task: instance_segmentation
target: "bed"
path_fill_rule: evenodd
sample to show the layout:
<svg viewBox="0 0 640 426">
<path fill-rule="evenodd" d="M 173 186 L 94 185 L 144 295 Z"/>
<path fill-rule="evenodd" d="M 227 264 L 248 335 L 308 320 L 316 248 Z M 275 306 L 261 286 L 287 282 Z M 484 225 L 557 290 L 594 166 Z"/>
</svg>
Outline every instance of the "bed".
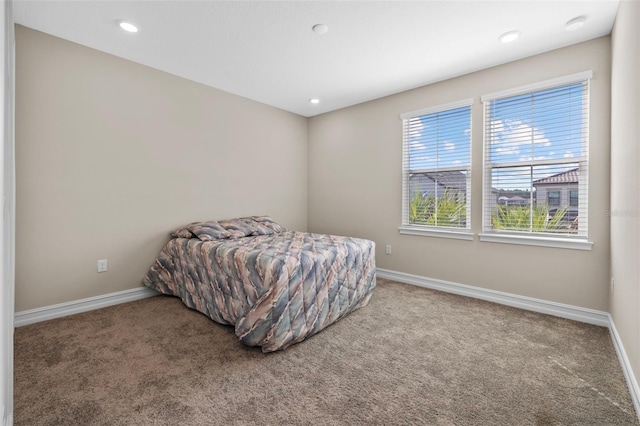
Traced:
<svg viewBox="0 0 640 426">
<path fill-rule="evenodd" d="M 202 313 L 218 323 L 235 326 L 235 335 L 247 346 L 260 346 L 264 353 L 284 349 L 317 333 L 355 310 L 367 305 L 376 285 L 375 264 L 375 243 L 366 239 L 290 231 L 283 228 L 267 216 L 253 216 L 238 219 L 192 223 L 176 229 L 143 280 L 145 285 L 163 294 L 180 297 L 185 305 Z"/>
</svg>

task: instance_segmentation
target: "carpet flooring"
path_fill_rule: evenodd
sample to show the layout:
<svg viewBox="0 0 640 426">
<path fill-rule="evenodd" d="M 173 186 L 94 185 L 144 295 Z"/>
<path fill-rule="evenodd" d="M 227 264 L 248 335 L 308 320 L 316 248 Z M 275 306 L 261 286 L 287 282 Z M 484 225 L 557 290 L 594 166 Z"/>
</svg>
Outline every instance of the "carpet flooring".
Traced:
<svg viewBox="0 0 640 426">
<path fill-rule="evenodd" d="M 308 340 L 280 352 L 268 354 L 241 345 L 229 327 L 216 324 L 204 316 L 183 306 L 177 298 L 160 296 L 18 328 L 15 333 L 14 425 L 362 425 L 639 425 L 608 329 L 380 279 L 369 306 L 357 311 Z"/>
</svg>

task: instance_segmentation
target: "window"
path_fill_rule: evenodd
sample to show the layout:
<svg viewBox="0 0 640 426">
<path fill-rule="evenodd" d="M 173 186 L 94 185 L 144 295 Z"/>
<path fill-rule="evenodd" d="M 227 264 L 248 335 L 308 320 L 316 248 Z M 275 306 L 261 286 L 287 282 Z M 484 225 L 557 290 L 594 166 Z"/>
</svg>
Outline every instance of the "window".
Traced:
<svg viewBox="0 0 640 426">
<path fill-rule="evenodd" d="M 483 97 L 485 112 L 485 172 L 483 201 L 484 231 L 496 234 L 527 234 L 535 236 L 587 237 L 588 163 L 588 126 L 589 72 L 524 88 Z"/>
<path fill-rule="evenodd" d="M 578 190 L 570 190 L 570 201 L 569 205 L 572 207 L 577 207 L 579 204 L 578 205 L 579 195 L 578 196 L 579 192 Z"/>
<path fill-rule="evenodd" d="M 401 115 L 403 122 L 403 224 L 401 231 L 414 229 L 439 229 L 443 231 L 457 231 L 470 229 L 470 170 L 471 148 L 471 109 L 472 99 L 434 108 Z"/>
</svg>

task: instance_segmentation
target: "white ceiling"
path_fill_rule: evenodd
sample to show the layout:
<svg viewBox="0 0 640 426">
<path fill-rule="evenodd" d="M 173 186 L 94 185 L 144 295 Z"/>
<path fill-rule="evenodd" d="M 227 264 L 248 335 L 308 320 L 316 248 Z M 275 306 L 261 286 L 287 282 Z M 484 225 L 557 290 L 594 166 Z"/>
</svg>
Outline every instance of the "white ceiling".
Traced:
<svg viewBox="0 0 640 426">
<path fill-rule="evenodd" d="M 581 1 L 577 0 L 532 1 L 520 0 L 484 1 L 199 1 L 176 0 L 165 1 L 111 0 L 56 1 L 14 0 L 14 15 L 16 23 L 142 64 L 305 116 L 312 116 L 594 38 L 611 33 L 618 5 L 618 0 Z M 585 27 L 573 32 L 565 32 L 565 22 L 580 15 L 587 16 Z M 510 30 L 521 30 L 521 38 L 509 44 L 499 43 L 498 36 Z M 126 33 L 117 26 L 118 20 L 129 20 L 140 28 L 137 34 Z M 330 30 L 324 35 L 316 35 L 311 28 L 318 23 L 327 24 Z M 314 106 L 308 102 L 311 97 L 320 98 L 320 104 Z"/>
</svg>

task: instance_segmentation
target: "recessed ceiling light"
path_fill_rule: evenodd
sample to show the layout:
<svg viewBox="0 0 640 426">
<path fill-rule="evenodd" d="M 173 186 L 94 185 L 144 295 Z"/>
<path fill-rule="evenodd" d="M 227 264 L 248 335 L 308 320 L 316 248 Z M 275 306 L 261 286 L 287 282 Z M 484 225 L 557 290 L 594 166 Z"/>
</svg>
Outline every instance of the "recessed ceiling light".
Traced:
<svg viewBox="0 0 640 426">
<path fill-rule="evenodd" d="M 503 43 L 507 43 L 511 42 L 515 40 L 520 36 L 520 32 L 518 31 L 509 31 L 499 36 L 499 40 Z"/>
<path fill-rule="evenodd" d="M 128 32 L 134 33 L 138 32 L 138 28 L 134 25 L 130 23 L 125 21 L 121 21 L 119 24 L 120 27 L 124 30 Z"/>
<path fill-rule="evenodd" d="M 313 98 L 309 99 L 309 101 L 311 104 L 319 104 L 320 102 L 321 101 L 317 98 Z"/>
<path fill-rule="evenodd" d="M 313 26 L 312 29 L 315 33 L 320 35 L 325 34 L 328 30 L 328 26 L 324 24 L 317 24 Z"/>
<path fill-rule="evenodd" d="M 587 18 L 584 16 L 579 16 L 567 22 L 565 27 L 566 31 L 574 31 L 579 29 L 583 27 Z"/>
</svg>

